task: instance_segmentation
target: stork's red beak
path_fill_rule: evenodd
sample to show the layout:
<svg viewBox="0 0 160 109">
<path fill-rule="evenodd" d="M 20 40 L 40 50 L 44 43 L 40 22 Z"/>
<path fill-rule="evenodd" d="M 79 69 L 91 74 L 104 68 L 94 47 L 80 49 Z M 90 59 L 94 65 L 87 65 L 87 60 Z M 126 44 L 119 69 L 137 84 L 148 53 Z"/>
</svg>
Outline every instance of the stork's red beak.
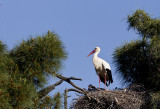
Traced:
<svg viewBox="0 0 160 109">
<path fill-rule="evenodd" d="M 86 57 L 88 57 L 94 53 L 95 53 L 95 50 L 94 50 Z"/>
</svg>

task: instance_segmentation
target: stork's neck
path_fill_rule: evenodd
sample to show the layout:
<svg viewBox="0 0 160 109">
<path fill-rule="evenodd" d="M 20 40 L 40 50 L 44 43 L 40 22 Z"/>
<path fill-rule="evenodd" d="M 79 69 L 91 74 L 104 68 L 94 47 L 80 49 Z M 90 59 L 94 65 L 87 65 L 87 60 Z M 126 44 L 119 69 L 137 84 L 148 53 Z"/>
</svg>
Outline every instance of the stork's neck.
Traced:
<svg viewBox="0 0 160 109">
<path fill-rule="evenodd" d="M 95 52 L 93 58 L 93 60 L 92 60 L 95 67 L 96 69 L 99 59 L 98 55 L 99 53 L 100 52 Z"/>
<path fill-rule="evenodd" d="M 98 51 L 94 53 L 93 59 L 99 58 L 98 57 L 99 51 Z"/>
</svg>

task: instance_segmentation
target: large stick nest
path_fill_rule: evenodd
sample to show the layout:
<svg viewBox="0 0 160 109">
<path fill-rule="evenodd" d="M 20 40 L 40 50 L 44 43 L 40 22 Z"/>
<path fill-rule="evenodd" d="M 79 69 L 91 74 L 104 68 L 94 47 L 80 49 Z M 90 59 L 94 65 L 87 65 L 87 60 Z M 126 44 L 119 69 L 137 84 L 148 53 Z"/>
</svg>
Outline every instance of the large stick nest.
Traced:
<svg viewBox="0 0 160 109">
<path fill-rule="evenodd" d="M 70 108 L 79 109 L 146 109 L 150 108 L 149 105 L 149 101 L 150 99 L 147 92 L 145 91 L 143 86 L 139 85 L 135 85 L 129 86 L 129 87 L 125 89 L 121 89 L 109 90 L 105 91 L 104 89 L 98 89 L 93 86 L 90 85 L 88 91 L 88 98 L 87 96 L 83 96 L 79 97 L 77 101 L 74 102 L 72 107 Z"/>
</svg>

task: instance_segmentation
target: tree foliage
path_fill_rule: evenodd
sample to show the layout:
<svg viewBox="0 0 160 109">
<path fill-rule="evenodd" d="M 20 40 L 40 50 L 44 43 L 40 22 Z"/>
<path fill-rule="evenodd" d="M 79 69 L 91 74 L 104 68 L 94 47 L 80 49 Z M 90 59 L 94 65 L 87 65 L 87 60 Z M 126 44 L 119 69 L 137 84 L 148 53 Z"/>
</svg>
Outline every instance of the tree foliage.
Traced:
<svg viewBox="0 0 160 109">
<path fill-rule="evenodd" d="M 129 15 L 127 20 L 129 25 L 130 30 L 132 28 L 137 31 L 141 38 L 140 40 L 130 41 L 132 42 L 127 43 L 116 49 L 113 55 L 113 60 L 116 65 L 117 70 L 118 74 L 124 79 L 122 81 L 125 83 L 139 83 L 143 84 L 146 88 L 151 89 L 160 89 L 160 55 L 159 57 L 160 49 L 160 37 L 159 39 L 160 31 L 160 20 L 151 18 L 149 15 L 142 10 L 137 10 L 137 11 L 130 16 L 131 15 Z"/>
<path fill-rule="evenodd" d="M 10 55 L 19 68 L 18 68 L 20 73 L 22 73 L 23 77 L 24 78 L 28 78 L 28 80 L 35 82 L 37 83 L 35 84 L 41 85 L 41 83 L 45 82 L 45 78 L 44 74 L 52 74 L 53 76 L 53 71 L 58 71 L 62 66 L 62 59 L 63 61 L 66 57 L 66 52 L 65 52 L 63 44 L 57 35 L 52 33 L 49 30 L 48 33 L 42 36 L 43 37 L 39 36 L 33 39 L 33 38 L 30 39 L 26 41 L 24 41 L 19 45 L 14 48 L 11 52 Z"/>
<path fill-rule="evenodd" d="M 45 85 L 46 81 L 46 76 L 49 74 L 54 75 L 54 72 L 60 71 L 59 70 L 62 66 L 62 62 L 67 56 L 64 45 L 63 44 L 58 35 L 49 31 L 45 34 L 44 35 L 35 37 L 36 38 L 31 38 L 27 40 L 24 40 L 16 46 L 10 51 L 7 50 L 6 45 L 1 42 L 0 40 L 0 106 L 1 108 L 14 109 L 37 108 L 37 107 L 41 108 L 51 105 L 50 102 L 44 102 L 47 98 L 46 97 L 41 100 L 43 100 L 43 106 L 41 107 L 40 106 L 42 102 L 38 97 L 37 88 L 41 88 Z M 56 104 L 57 107 L 60 107 L 60 99 L 61 97 L 59 93 L 52 98 L 51 96 L 50 98 L 52 102 L 54 102 L 53 106 Z"/>
<path fill-rule="evenodd" d="M 145 56 L 144 50 L 142 45 L 145 43 L 143 43 L 139 40 L 135 41 L 130 42 L 132 43 L 127 43 L 123 46 L 119 48 L 115 51 L 114 57 L 114 61 L 116 64 L 118 72 L 119 70 L 122 74 L 121 75 L 125 83 L 126 82 L 132 82 L 130 83 L 139 82 L 146 82 L 142 80 L 145 78 L 147 77 L 142 76 L 143 74 L 142 75 L 143 70 L 147 75 L 149 72 L 148 68 L 150 67 L 147 67 L 147 69 L 142 69 L 146 66 L 148 66 L 147 63 L 147 58 Z"/>
<path fill-rule="evenodd" d="M 151 102 L 152 108 L 156 109 L 160 109 L 160 92 L 159 94 L 160 86 L 160 36 L 160 20 L 155 18 L 152 18 L 146 13 L 142 10 L 137 10 L 137 11 L 133 13 L 134 14 L 128 16 L 127 21 L 129 25 L 129 29 L 134 29 L 141 37 L 141 39 L 139 40 L 132 41 L 125 44 L 115 50 L 113 56 L 114 63 L 116 64 L 117 72 L 122 78 L 122 82 L 131 84 L 134 83 L 138 83 L 143 84 L 145 88 L 153 91 L 155 91 L 150 93 L 151 98 Z"/>
<path fill-rule="evenodd" d="M 40 108 L 41 109 L 46 108 L 53 109 L 51 108 L 55 109 L 59 109 L 63 106 L 60 104 L 62 104 L 61 100 L 62 96 L 59 92 L 58 93 L 54 93 L 56 94 L 52 97 L 48 96 L 46 96 L 39 102 L 35 103 L 35 109 L 39 109 Z"/>
<path fill-rule="evenodd" d="M 151 18 L 149 15 L 149 14 L 146 13 L 142 10 L 138 10 L 130 16 L 129 14 L 127 21 L 129 25 L 129 29 L 134 28 L 132 29 L 137 30 L 135 31 L 143 37 L 145 37 L 152 38 L 154 36 L 160 37 L 159 34 L 160 36 L 160 20 L 155 18 Z"/>
</svg>

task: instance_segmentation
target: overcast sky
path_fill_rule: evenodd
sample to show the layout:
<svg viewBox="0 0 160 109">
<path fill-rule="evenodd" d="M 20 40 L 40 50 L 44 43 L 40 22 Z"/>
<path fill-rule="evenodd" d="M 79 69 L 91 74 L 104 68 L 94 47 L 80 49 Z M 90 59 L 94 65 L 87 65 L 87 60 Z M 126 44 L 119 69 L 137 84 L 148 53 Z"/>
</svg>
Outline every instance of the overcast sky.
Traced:
<svg viewBox="0 0 160 109">
<path fill-rule="evenodd" d="M 0 0 L 0 39 L 8 45 L 8 49 L 12 49 L 15 45 L 25 39 L 25 40 L 31 36 L 34 37 L 37 35 L 41 35 L 45 33 L 49 30 L 56 33 L 60 35 L 63 42 L 69 55 L 67 60 L 63 64 L 63 69 L 59 72 L 63 75 L 68 77 L 73 76 L 84 79 L 81 81 L 74 82 L 82 88 L 87 88 L 89 84 L 91 84 L 98 87 L 98 77 L 96 74 L 92 61 L 92 55 L 88 58 L 86 57 L 95 47 L 99 46 L 101 49 L 99 56 L 110 64 L 112 71 L 113 79 L 114 83 L 109 86 L 108 89 L 113 89 L 116 87 L 125 87 L 120 84 L 120 79 L 116 76 L 116 72 L 112 57 L 114 50 L 118 47 L 122 45 L 126 42 L 139 38 L 137 34 L 132 30 L 128 31 L 128 25 L 126 21 L 126 17 L 134 12 L 138 9 L 142 9 L 153 17 L 160 18 L 160 0 Z M 72 88 L 71 86 L 65 83 L 62 83 L 61 86 L 56 87 L 56 91 L 62 92 L 66 88 Z M 48 84 L 52 84 L 59 80 L 52 79 L 54 78 L 48 80 Z M 69 93 L 72 97 L 72 98 L 76 97 L 74 93 Z M 104 84 L 102 82 L 100 87 L 104 88 Z M 53 95 L 55 91 L 49 94 Z M 68 101 L 71 102 L 71 97 Z"/>
</svg>

